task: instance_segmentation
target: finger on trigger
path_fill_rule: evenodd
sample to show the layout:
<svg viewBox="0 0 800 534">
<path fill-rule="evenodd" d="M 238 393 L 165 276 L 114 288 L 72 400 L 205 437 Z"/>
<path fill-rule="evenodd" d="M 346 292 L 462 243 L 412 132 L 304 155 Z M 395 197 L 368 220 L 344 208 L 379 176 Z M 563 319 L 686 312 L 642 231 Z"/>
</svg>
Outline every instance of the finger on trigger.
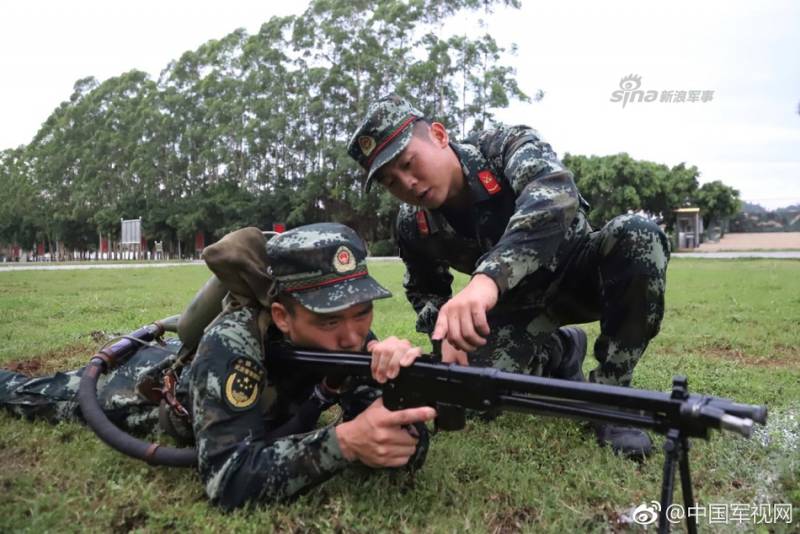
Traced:
<svg viewBox="0 0 800 534">
<path fill-rule="evenodd" d="M 413 408 L 392 412 L 393 425 L 394 424 L 401 426 L 417 422 L 422 422 L 431 420 L 436 417 L 436 410 L 428 406 L 422 406 L 424 407 Z"/>
</svg>

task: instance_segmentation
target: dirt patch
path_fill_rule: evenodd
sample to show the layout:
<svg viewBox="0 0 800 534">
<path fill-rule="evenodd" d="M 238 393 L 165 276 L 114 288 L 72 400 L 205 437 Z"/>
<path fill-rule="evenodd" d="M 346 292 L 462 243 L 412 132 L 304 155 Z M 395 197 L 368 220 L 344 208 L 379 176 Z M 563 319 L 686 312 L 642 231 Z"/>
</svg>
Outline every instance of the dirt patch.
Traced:
<svg viewBox="0 0 800 534">
<path fill-rule="evenodd" d="M 84 357 L 80 359 L 88 361 L 95 348 L 92 344 L 78 342 L 56 349 L 51 350 L 44 353 L 25 360 L 16 360 L 2 364 L 1 366 L 16 372 L 32 376 L 38 376 L 51 374 L 60 371 L 70 370 L 81 366 L 74 363 L 75 358 Z"/>
<path fill-rule="evenodd" d="M 530 525 L 538 520 L 540 514 L 534 507 L 528 506 L 514 506 L 509 495 L 500 493 L 488 496 L 488 501 L 501 503 L 503 507 L 498 510 L 486 513 L 484 517 L 488 532 L 495 534 L 509 534 L 521 532 L 525 530 L 529 530 Z"/>
<path fill-rule="evenodd" d="M 43 362 L 39 359 L 32 359 L 30 360 L 24 360 L 8 362 L 2 366 L 8 370 L 17 373 L 19 373 L 30 376 L 41 374 L 41 370 L 43 366 Z"/>
<path fill-rule="evenodd" d="M 98 343 L 105 342 L 111 339 L 113 335 L 103 331 L 93 331 L 88 334 L 94 342 Z"/>
<path fill-rule="evenodd" d="M 142 527 L 147 523 L 148 515 L 143 511 L 138 509 L 133 505 L 126 505 L 116 510 L 111 526 L 111 531 L 115 533 L 128 533 Z"/>
<path fill-rule="evenodd" d="M 767 368 L 800 368 L 800 347 L 789 346 L 780 344 L 775 346 L 773 353 L 769 356 L 761 356 L 753 355 L 729 345 L 716 345 L 705 347 L 698 347 L 692 351 L 705 358 L 735 362 L 742 365 Z M 670 347 L 664 347 L 663 352 L 669 355 L 680 355 L 684 353 Z"/>
<path fill-rule="evenodd" d="M 501 510 L 492 514 L 487 520 L 488 531 L 494 534 L 508 534 L 522 532 L 538 518 L 538 512 L 532 506 L 523 506 L 506 510 Z"/>
<path fill-rule="evenodd" d="M 800 249 L 800 232 L 769 232 L 767 233 L 728 233 L 717 243 L 703 243 L 694 251 L 701 252 L 738 251 L 769 250 L 796 250 Z"/>
</svg>

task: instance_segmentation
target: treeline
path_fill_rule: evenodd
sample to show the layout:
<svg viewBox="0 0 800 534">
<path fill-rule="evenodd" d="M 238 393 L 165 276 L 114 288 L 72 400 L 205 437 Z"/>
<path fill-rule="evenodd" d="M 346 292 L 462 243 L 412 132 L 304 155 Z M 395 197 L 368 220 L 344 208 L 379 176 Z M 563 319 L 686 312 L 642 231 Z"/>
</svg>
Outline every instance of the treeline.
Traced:
<svg viewBox="0 0 800 534">
<path fill-rule="evenodd" d="M 429 116 L 443 121 L 457 138 L 494 123 L 493 109 L 506 107 L 511 100 L 531 101 L 519 87 L 505 51 L 490 35 L 465 30 L 463 35 L 442 37 L 444 21 L 501 6 L 518 7 L 518 0 L 354 0 L 313 0 L 303 15 L 271 18 L 254 36 L 239 29 L 219 40 L 213 40 L 169 63 L 157 79 L 135 70 L 101 82 L 91 77 L 76 81 L 72 95 L 50 115 L 29 144 L 0 152 L 0 246 L 15 244 L 29 251 L 36 243 L 61 257 L 68 250 L 97 250 L 100 237 L 117 240 L 121 219 L 142 218 L 142 234 L 150 243 L 161 240 L 166 254 L 193 250 L 197 233 L 205 234 L 207 244 L 233 229 L 251 224 L 269 230 L 275 222 L 291 226 L 332 219 L 350 225 L 372 243 L 390 238 L 397 205 L 386 193 L 362 194 L 362 171 L 347 156 L 345 146 L 371 101 L 392 91 L 410 98 Z M 671 224 L 672 209 L 687 204 L 699 205 L 710 216 L 736 211 L 738 193 L 718 182 L 698 187 L 697 168 L 641 162 L 622 154 L 603 158 L 566 155 L 566 164 L 575 171 L 582 192 L 593 205 L 591 219 L 596 226 L 620 212 L 641 210 L 663 215 Z"/>
<path fill-rule="evenodd" d="M 426 113 L 442 119 L 456 131 L 482 127 L 492 121 L 492 109 L 506 107 L 511 99 L 530 100 L 518 87 L 511 67 L 504 65 L 505 51 L 492 37 L 471 31 L 457 37 L 441 37 L 444 20 L 473 11 L 480 13 L 501 5 L 518 7 L 518 0 L 313 0 L 303 15 L 271 18 L 255 36 L 239 30 L 187 52 L 166 67 L 156 81 L 141 71 L 131 71 L 101 82 L 91 77 L 77 81 L 73 94 L 50 115 L 29 145 L 0 152 L 0 243 L 16 243 L 27 249 L 45 241 L 49 250 L 96 249 L 100 235 L 118 238 L 121 218 L 143 218 L 143 236 L 164 242 L 165 251 L 175 251 L 179 240 L 193 245 L 196 232 L 205 232 L 209 241 L 246 224 L 269 229 L 275 221 L 293 225 L 333 219 L 354 227 L 370 241 L 389 236 L 396 205 L 385 196 L 361 194 L 362 172 L 346 155 L 345 145 L 372 100 L 393 91 L 413 99 Z"/>
<path fill-rule="evenodd" d="M 683 163 L 672 167 L 654 162 L 633 159 L 626 153 L 607 156 L 586 156 L 566 154 L 563 158 L 565 165 L 574 173 L 579 190 L 592 206 L 588 217 L 594 227 L 599 227 L 615 216 L 622 213 L 643 211 L 660 219 L 669 230 L 673 229 L 676 217 L 674 209 L 687 206 L 700 207 L 704 225 L 708 229 L 714 222 L 721 223 L 741 210 L 739 191 L 716 180 L 699 185 L 700 171 L 694 166 L 688 166 Z"/>
</svg>

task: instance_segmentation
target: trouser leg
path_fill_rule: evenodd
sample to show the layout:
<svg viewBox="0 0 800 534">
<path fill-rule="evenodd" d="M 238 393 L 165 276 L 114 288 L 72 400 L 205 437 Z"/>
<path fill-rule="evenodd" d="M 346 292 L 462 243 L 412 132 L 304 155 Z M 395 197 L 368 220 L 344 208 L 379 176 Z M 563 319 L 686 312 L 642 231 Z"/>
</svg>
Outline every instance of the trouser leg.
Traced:
<svg viewBox="0 0 800 534">
<path fill-rule="evenodd" d="M 599 286 L 601 331 L 595 343 L 594 352 L 600 365 L 590 373 L 590 380 L 598 383 L 627 386 L 631 382 L 633 370 L 652 338 L 658 333 L 664 312 L 664 298 L 669 250 L 666 237 L 657 225 L 639 216 L 626 215 L 615 218 L 602 229 L 591 236 L 594 241 L 595 259 L 590 263 L 596 263 L 599 275 L 597 279 Z"/>
<path fill-rule="evenodd" d="M 470 365 L 493 367 L 509 372 L 532 374 L 538 376 L 551 376 L 559 378 L 582 380 L 581 367 L 586 350 L 585 334 L 579 328 L 560 329 L 557 321 L 543 309 L 519 310 L 517 314 L 489 315 L 490 331 L 486 345 L 468 354 Z"/>
<path fill-rule="evenodd" d="M 52 422 L 82 420 L 77 395 L 83 369 L 66 372 L 58 372 L 53 375 L 33 378 L 0 369 L 0 405 L 13 413 L 26 418 L 41 418 Z M 127 430 L 139 433 L 146 433 L 155 429 L 158 422 L 158 407 L 139 395 L 136 389 L 137 380 L 141 374 L 167 357 L 169 353 L 177 350 L 178 344 L 168 345 L 169 352 L 156 348 L 144 348 L 138 351 L 123 364 L 98 380 L 98 399 L 103 410 L 112 421 Z"/>
<path fill-rule="evenodd" d="M 31 419 L 40 418 L 53 422 L 80 419 L 76 397 L 81 376 L 77 370 L 65 373 L 59 372 L 51 376 L 32 378 L 19 373 L 4 370 L 0 370 L 0 405 L 18 416 Z"/>
</svg>

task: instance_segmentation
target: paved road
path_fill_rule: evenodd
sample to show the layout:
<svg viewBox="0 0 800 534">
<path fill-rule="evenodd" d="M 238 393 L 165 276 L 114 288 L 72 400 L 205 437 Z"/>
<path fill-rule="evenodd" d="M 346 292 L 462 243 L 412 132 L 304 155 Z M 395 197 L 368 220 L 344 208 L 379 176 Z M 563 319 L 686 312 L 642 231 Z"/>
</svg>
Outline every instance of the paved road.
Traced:
<svg viewBox="0 0 800 534">
<path fill-rule="evenodd" d="M 204 265 L 203 260 L 194 260 L 190 261 L 166 263 L 109 263 L 95 264 L 91 263 L 81 264 L 49 264 L 45 263 L 11 264 L 0 263 L 0 272 L 39 270 L 75 270 L 98 269 L 127 269 L 150 268 L 180 267 L 185 266 Z M 672 257 L 679 258 L 726 259 L 753 258 L 778 259 L 800 259 L 800 251 L 783 251 L 779 252 L 761 251 L 753 252 L 674 253 Z M 399 261 L 399 257 L 374 257 L 369 260 L 375 262 L 386 262 Z"/>
<path fill-rule="evenodd" d="M 674 253 L 670 256 L 675 257 L 699 258 L 708 259 L 729 259 L 752 258 L 787 259 L 800 259 L 800 251 L 755 251 L 747 252 L 744 251 L 740 252 L 722 252 Z"/>
<path fill-rule="evenodd" d="M 76 270 L 99 269 L 123 269 L 154 268 L 177 267 L 196 265 L 204 265 L 204 262 L 200 260 L 193 260 L 192 261 L 165 263 L 106 263 L 94 264 L 90 262 L 85 263 L 65 264 L 31 263 L 0 264 L 0 273 L 11 271 L 50 270 Z"/>
</svg>

